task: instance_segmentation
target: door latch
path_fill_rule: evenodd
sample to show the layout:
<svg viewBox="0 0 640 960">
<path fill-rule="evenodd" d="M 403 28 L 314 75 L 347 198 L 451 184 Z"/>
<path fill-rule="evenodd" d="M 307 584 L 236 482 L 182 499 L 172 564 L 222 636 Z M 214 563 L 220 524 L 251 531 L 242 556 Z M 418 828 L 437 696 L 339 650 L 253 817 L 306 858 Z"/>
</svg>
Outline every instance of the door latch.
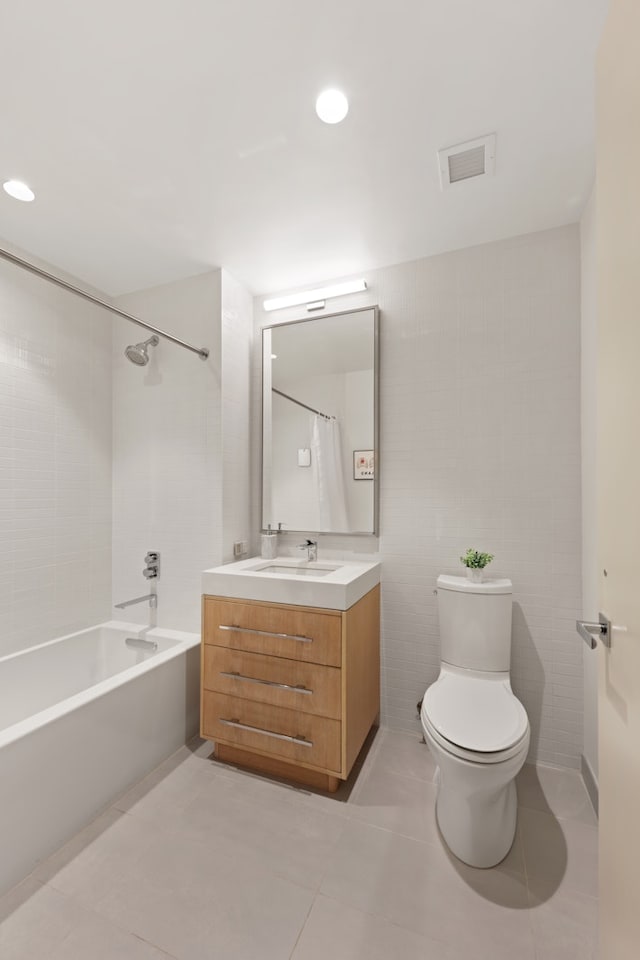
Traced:
<svg viewBox="0 0 640 960">
<path fill-rule="evenodd" d="M 607 648 L 611 648 L 611 621 L 600 611 L 598 622 L 594 622 L 582 620 L 576 620 L 576 630 L 592 650 L 597 647 L 597 639 L 599 638 Z"/>
</svg>

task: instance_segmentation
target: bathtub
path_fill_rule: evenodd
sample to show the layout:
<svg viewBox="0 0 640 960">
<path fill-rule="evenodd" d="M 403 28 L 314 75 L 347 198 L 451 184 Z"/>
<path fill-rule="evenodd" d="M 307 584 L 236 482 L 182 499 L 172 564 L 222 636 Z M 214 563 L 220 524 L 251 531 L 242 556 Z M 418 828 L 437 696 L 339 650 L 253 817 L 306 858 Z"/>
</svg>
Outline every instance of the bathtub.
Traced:
<svg viewBox="0 0 640 960">
<path fill-rule="evenodd" d="M 199 635 L 112 621 L 0 659 L 0 894 L 15 884 L 123 792 L 196 734 L 198 727 Z"/>
</svg>

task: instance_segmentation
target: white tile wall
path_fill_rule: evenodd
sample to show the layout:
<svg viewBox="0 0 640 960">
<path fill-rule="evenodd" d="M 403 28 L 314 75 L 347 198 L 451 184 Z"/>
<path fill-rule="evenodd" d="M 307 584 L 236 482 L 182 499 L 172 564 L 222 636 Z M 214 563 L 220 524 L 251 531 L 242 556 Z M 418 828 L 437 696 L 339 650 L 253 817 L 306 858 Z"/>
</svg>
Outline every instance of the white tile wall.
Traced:
<svg viewBox="0 0 640 960">
<path fill-rule="evenodd" d="M 415 705 L 439 670 L 439 648 L 435 580 L 440 572 L 461 573 L 458 557 L 469 545 L 495 553 L 492 575 L 510 577 L 514 585 L 512 676 L 514 689 L 526 706 L 532 726 L 531 758 L 577 768 L 582 747 L 582 650 L 574 626 L 581 602 L 580 483 L 580 292 L 578 228 L 574 225 L 366 273 L 369 288 L 365 294 L 330 301 L 326 313 L 377 303 L 381 309 L 381 444 L 380 459 L 381 539 L 321 538 L 321 549 L 358 553 L 379 549 L 382 562 L 382 720 L 393 728 L 417 730 Z M 255 298 L 256 359 L 261 325 L 302 316 L 300 308 L 266 316 Z M 254 451 L 259 443 L 259 362 L 254 362 Z M 253 478 L 254 528 L 259 529 L 259 487 Z M 284 551 L 294 547 L 293 538 L 283 538 Z"/>
<path fill-rule="evenodd" d="M 0 624 L 0 656 L 104 620 L 109 613 L 111 589 L 111 333 L 109 315 L 3 261 L 0 265 Z"/>
<path fill-rule="evenodd" d="M 201 570 L 221 562 L 223 537 L 222 522 L 223 485 L 221 375 L 221 271 L 215 271 L 122 297 L 116 302 L 126 310 L 198 346 L 207 346 L 211 352 L 207 361 L 163 339 L 152 351 L 148 366 L 136 367 L 122 355 L 126 345 L 146 338 L 146 332 L 123 320 L 114 320 L 113 355 L 114 386 L 113 391 L 113 593 L 115 602 L 145 594 L 148 586 L 141 573 L 146 550 L 160 550 L 162 557 L 157 623 L 168 628 L 197 631 L 200 627 Z M 142 623 L 150 622 L 147 604 L 127 608 L 126 619 Z"/>
<path fill-rule="evenodd" d="M 233 560 L 233 542 L 239 540 L 251 541 L 250 458 L 250 391 L 251 353 L 253 342 L 253 298 L 228 272 L 223 270 L 221 274 L 222 320 L 222 427 L 223 459 L 222 562 Z"/>
</svg>

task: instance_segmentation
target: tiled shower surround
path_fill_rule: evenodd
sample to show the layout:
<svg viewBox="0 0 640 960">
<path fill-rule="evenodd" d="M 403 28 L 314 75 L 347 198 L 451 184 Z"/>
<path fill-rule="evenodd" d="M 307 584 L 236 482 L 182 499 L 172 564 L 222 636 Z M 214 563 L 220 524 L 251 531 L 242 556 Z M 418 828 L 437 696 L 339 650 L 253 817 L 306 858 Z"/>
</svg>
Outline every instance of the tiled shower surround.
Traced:
<svg viewBox="0 0 640 960">
<path fill-rule="evenodd" d="M 107 619 L 111 603 L 111 326 L 106 313 L 0 260 L 0 657 Z"/>
<path fill-rule="evenodd" d="M 142 559 L 148 549 L 159 549 L 162 555 L 161 579 L 158 583 L 158 623 L 165 627 L 199 632 L 200 624 L 201 571 L 233 558 L 233 540 L 249 538 L 249 357 L 251 338 L 251 299 L 244 289 L 223 269 L 136 293 L 120 299 L 122 307 L 197 345 L 207 346 L 211 354 L 205 363 L 196 356 L 164 340 L 152 350 L 149 366 L 137 369 L 124 358 L 124 346 L 147 335 L 121 320 L 114 325 L 114 356 L 113 583 L 117 601 L 147 593 L 147 584 L 141 576 Z M 126 619 L 146 624 L 149 613 L 146 603 L 126 609 Z"/>
<path fill-rule="evenodd" d="M 573 225 L 367 272 L 367 293 L 328 302 L 328 313 L 377 303 L 381 309 L 380 552 L 382 563 L 382 723 L 400 729 L 417 730 L 416 703 L 438 674 L 440 653 L 435 589 L 438 573 L 463 574 L 458 558 L 470 546 L 496 554 L 489 575 L 512 578 L 514 590 L 512 661 L 512 685 L 527 709 L 532 728 L 531 759 L 577 768 L 582 750 L 582 649 L 574 626 L 581 604 L 580 481 L 580 264 L 578 227 Z M 262 325 L 301 317 L 301 308 L 265 315 L 261 297 L 255 299 L 256 347 Z M 371 551 L 372 544 L 357 538 L 321 538 L 319 550 Z M 254 404 L 255 439 L 258 443 L 259 402 Z M 254 489 L 255 515 L 259 525 L 259 491 Z M 300 539 L 286 538 L 288 548 Z"/>
<path fill-rule="evenodd" d="M 149 366 L 136 368 L 123 357 L 124 346 L 147 337 L 145 331 L 1 261 L 0 271 L 0 656 L 121 615 L 111 604 L 146 593 L 149 587 L 142 575 L 142 559 L 149 548 L 163 553 L 157 622 L 164 627 L 198 631 L 200 622 L 200 571 L 232 557 L 233 540 L 249 538 L 249 359 L 252 303 L 249 294 L 226 271 L 218 270 L 121 298 L 120 306 L 212 352 L 207 362 L 165 341 L 152 350 Z M 126 620 L 148 623 L 147 603 L 126 609 Z"/>
</svg>

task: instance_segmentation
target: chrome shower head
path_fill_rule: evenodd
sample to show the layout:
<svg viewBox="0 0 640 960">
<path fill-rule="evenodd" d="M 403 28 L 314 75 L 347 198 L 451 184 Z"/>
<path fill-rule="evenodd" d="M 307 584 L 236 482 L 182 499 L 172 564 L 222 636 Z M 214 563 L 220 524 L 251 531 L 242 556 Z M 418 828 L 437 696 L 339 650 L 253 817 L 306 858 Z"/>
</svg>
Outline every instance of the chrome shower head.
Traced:
<svg viewBox="0 0 640 960">
<path fill-rule="evenodd" d="M 148 346 L 157 346 L 160 340 L 155 334 L 147 340 L 134 345 L 130 345 L 126 347 L 124 352 L 126 357 L 133 363 L 137 365 L 143 366 L 149 363 Z"/>
</svg>

